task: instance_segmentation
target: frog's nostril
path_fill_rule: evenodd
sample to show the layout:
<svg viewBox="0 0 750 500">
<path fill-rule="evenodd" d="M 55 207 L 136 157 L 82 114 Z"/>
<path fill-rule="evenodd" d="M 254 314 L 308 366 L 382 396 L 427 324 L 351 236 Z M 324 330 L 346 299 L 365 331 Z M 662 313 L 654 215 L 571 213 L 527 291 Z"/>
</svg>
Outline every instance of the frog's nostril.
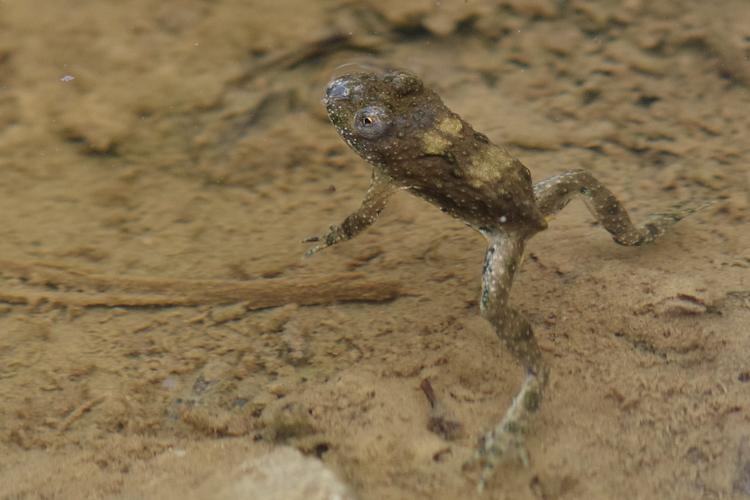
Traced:
<svg viewBox="0 0 750 500">
<path fill-rule="evenodd" d="M 335 100 L 344 99 L 348 97 L 350 93 L 349 85 L 349 81 L 346 79 L 340 78 L 330 82 L 326 90 L 326 98 L 329 100 Z"/>
</svg>

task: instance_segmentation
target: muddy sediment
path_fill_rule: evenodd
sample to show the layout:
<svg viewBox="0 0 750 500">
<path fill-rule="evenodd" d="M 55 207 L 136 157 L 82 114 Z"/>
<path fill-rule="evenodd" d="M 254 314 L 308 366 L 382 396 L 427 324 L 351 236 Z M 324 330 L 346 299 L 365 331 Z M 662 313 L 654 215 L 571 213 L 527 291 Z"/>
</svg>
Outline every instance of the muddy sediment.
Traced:
<svg viewBox="0 0 750 500">
<path fill-rule="evenodd" d="M 49 2 L 4 2 L 0 11 L 0 324 L 0 498 L 177 498 L 238 480 L 245 465 L 284 445 L 324 464 L 358 499 L 471 498 L 478 474 L 463 467 L 481 435 L 499 420 L 520 385 L 521 371 L 477 313 L 484 240 L 465 226 L 405 193 L 396 195 L 376 225 L 355 239 L 305 259 L 303 239 L 339 222 L 361 202 L 370 170 L 335 134 L 319 101 L 325 84 L 342 64 L 390 64 L 415 71 L 474 127 L 508 148 L 530 168 L 535 181 L 572 168 L 587 168 L 620 197 L 636 220 L 685 200 L 717 200 L 712 207 L 688 218 L 654 246 L 627 249 L 614 245 L 581 204 L 573 203 L 531 242 L 511 300 L 530 319 L 552 372 L 550 387 L 529 439 L 530 466 L 502 465 L 489 484 L 489 498 L 750 498 L 747 451 L 750 434 L 750 337 L 750 199 L 750 8 L 745 2 L 726 0 L 709 8 L 696 1 L 338 1 L 183 2 L 178 8 L 149 0 L 82 4 L 75 8 Z M 460 432 L 435 432 L 434 411 L 419 385 L 425 380 Z"/>
</svg>

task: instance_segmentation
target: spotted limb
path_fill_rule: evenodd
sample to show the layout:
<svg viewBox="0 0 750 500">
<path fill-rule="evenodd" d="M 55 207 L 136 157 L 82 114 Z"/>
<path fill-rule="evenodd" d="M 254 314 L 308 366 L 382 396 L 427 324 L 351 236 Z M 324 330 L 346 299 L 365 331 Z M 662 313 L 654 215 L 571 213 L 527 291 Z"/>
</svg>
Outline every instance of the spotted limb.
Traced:
<svg viewBox="0 0 750 500">
<path fill-rule="evenodd" d="M 626 210 L 613 194 L 586 170 L 573 170 L 549 178 L 534 184 L 533 189 L 537 204 L 544 215 L 549 216 L 561 210 L 575 197 L 580 197 L 591 212 L 607 231 L 611 233 L 615 242 L 627 246 L 637 246 L 652 242 L 665 233 L 668 228 L 687 216 L 695 212 L 710 206 L 712 202 L 695 203 L 691 205 L 683 204 L 674 207 L 669 211 L 651 214 L 642 225 L 633 225 Z"/>
</svg>

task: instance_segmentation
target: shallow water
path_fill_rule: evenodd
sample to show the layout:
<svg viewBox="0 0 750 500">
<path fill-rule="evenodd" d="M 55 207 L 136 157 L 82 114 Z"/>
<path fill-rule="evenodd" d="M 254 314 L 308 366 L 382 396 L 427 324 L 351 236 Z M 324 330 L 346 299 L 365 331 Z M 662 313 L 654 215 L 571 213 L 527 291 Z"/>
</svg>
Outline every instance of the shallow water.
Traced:
<svg viewBox="0 0 750 500">
<path fill-rule="evenodd" d="M 375 226 L 356 238 L 305 260 L 302 239 L 340 221 L 360 204 L 371 169 L 337 137 L 320 102 L 327 81 L 353 64 L 409 68 L 437 90 L 451 108 L 493 141 L 504 144 L 540 179 L 574 168 L 588 168 L 621 198 L 635 220 L 685 199 L 718 200 L 712 207 L 685 220 L 655 246 L 618 248 L 579 203 L 573 203 L 530 243 L 525 266 L 512 291 L 513 303 L 530 319 L 552 372 L 552 383 L 528 439 L 530 466 L 501 465 L 488 485 L 487 498 L 750 498 L 749 407 L 750 238 L 748 234 L 750 159 L 750 3 L 726 0 L 705 8 L 699 1 L 362 1 L 214 1 L 44 2 L 0 2 L 0 322 L 0 498 L 176 498 L 199 494 L 247 459 L 284 444 L 320 459 L 361 499 L 470 498 L 478 475 L 463 468 L 481 434 L 497 423 L 520 385 L 521 370 L 477 313 L 484 240 L 461 223 L 405 193 L 396 195 Z M 463 430 L 450 441 L 428 429 L 429 405 L 419 386 L 426 377 Z"/>
</svg>

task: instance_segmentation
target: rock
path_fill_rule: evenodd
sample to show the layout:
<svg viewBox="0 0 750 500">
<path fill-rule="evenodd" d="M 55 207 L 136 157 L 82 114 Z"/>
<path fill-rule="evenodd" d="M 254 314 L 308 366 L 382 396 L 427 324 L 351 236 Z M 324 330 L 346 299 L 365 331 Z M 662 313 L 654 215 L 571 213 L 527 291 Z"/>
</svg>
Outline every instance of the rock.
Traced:
<svg viewBox="0 0 750 500">
<path fill-rule="evenodd" d="M 333 472 L 318 460 L 304 456 L 295 449 L 282 446 L 260 456 L 249 459 L 228 473 L 221 474 L 203 483 L 196 491 L 194 497 L 212 500 L 242 500 L 246 499 L 281 500 L 355 500 L 354 496 L 344 484 L 337 479 Z"/>
</svg>

